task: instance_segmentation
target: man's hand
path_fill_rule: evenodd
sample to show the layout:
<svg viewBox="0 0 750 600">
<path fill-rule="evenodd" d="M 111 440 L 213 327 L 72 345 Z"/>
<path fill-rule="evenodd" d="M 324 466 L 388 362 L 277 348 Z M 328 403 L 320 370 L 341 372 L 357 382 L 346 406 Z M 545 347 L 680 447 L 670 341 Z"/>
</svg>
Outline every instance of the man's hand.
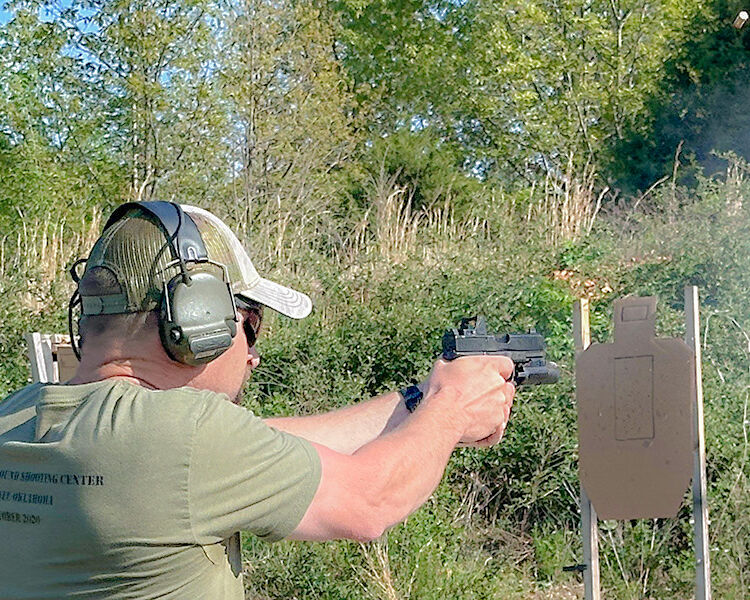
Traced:
<svg viewBox="0 0 750 600">
<path fill-rule="evenodd" d="M 478 447 L 487 447 L 496 443 L 502 438 L 509 418 L 516 387 L 508 381 L 512 377 L 514 366 L 509 358 L 502 356 L 471 356 L 457 359 L 449 362 L 441 359 L 436 362 L 429 377 L 421 386 L 425 395 L 424 405 L 428 403 L 434 398 L 446 397 L 438 392 L 450 390 L 454 401 L 449 405 L 443 406 L 441 410 L 451 410 L 458 422 L 463 423 L 463 433 L 460 444 Z"/>
</svg>

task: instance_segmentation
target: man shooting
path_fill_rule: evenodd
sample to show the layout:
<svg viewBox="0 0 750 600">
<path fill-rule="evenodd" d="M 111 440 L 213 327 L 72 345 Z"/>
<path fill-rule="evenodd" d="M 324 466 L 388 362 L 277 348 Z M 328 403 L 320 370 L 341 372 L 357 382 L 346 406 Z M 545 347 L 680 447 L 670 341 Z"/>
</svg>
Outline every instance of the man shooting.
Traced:
<svg viewBox="0 0 750 600">
<path fill-rule="evenodd" d="M 261 360 L 255 347 L 265 307 L 293 318 L 303 318 L 312 310 L 308 296 L 260 277 L 234 234 L 215 215 L 194 207 L 155 202 L 125 204 L 115 211 L 87 259 L 72 305 L 80 305 L 80 365 L 74 378 L 62 385 L 32 384 L 0 403 L 0 598 L 243 598 L 238 531 L 244 530 L 270 541 L 286 538 L 304 540 L 373 539 L 420 507 L 438 484 L 453 448 L 459 443 L 486 447 L 500 441 L 508 420 L 515 389 L 509 382 L 514 364 L 507 357 L 465 357 L 449 362 L 439 359 L 419 389 L 389 394 L 326 414 L 261 420 L 237 404 L 245 379 Z"/>
</svg>

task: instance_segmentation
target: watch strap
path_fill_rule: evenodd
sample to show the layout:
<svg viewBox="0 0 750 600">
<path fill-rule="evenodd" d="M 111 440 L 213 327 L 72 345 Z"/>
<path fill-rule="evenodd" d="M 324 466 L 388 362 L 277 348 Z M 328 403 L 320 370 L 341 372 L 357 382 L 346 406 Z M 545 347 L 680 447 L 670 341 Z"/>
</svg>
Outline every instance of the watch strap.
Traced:
<svg viewBox="0 0 750 600">
<path fill-rule="evenodd" d="M 406 408 L 411 413 L 413 413 L 423 398 L 423 393 L 417 385 L 411 385 L 399 391 L 402 396 L 403 396 Z"/>
</svg>

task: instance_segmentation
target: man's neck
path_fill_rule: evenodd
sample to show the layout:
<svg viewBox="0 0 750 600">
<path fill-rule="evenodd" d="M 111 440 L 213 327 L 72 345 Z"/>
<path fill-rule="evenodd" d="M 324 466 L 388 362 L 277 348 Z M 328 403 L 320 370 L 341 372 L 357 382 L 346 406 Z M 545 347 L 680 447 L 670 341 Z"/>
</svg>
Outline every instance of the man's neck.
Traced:
<svg viewBox="0 0 750 600">
<path fill-rule="evenodd" d="M 75 375 L 67 384 L 74 385 L 110 379 L 124 379 L 147 388 L 156 389 L 169 389 L 189 385 L 201 371 L 203 367 L 193 367 L 172 361 L 163 350 L 158 340 L 144 340 L 135 345 L 130 345 L 127 352 L 122 346 L 115 346 L 97 343 L 97 340 L 91 340 L 82 351 L 81 361 Z"/>
</svg>

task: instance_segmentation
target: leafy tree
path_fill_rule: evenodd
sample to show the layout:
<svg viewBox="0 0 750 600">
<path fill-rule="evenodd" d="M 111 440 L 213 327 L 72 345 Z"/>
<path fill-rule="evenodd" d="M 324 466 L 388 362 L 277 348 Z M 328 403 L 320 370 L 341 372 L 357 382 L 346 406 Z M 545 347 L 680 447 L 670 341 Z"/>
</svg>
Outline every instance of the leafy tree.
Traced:
<svg viewBox="0 0 750 600">
<path fill-rule="evenodd" d="M 0 173 L 0 217 L 6 227 L 16 224 L 19 211 L 31 220 L 54 212 L 74 218 L 88 212 L 90 203 L 116 199 L 122 191 L 122 179 L 118 176 L 116 160 L 107 146 L 104 123 L 97 105 L 99 98 L 80 83 L 75 72 L 75 60 L 66 52 L 68 37 L 61 23 L 40 18 L 37 7 L 21 5 L 16 7 L 15 18 L 0 29 L 0 161 L 11 166 Z"/>
<path fill-rule="evenodd" d="M 228 187 L 223 196 L 225 208 L 245 231 L 258 228 L 255 223 L 272 223 L 280 239 L 303 241 L 307 237 L 333 235 L 331 215 L 337 212 L 347 182 L 342 174 L 356 152 L 358 139 L 352 96 L 334 50 L 335 42 L 332 16 L 325 7 L 311 1 L 228 0 L 223 6 L 218 28 L 222 34 L 219 41 L 220 67 L 217 72 L 223 104 L 232 127 L 225 141 L 229 168 Z M 281 246 L 267 249 L 272 261 Z"/>
<path fill-rule="evenodd" d="M 117 178 L 128 177 L 128 190 L 120 196 L 137 199 L 204 196 L 220 167 L 208 158 L 220 156 L 221 126 L 213 78 L 213 36 L 209 3 L 187 2 L 42 2 L 34 1 L 11 4 L 16 18 L 1 32 L 12 53 L 9 58 L 20 72 L 11 76 L 10 86 L 32 85 L 34 91 L 18 101 L 20 92 L 14 95 L 5 111 L 11 118 L 20 110 L 24 110 L 30 127 L 39 130 L 54 145 L 75 144 L 81 161 L 89 166 L 89 176 L 96 182 L 104 172 L 115 170 Z M 100 156 L 109 160 L 109 169 L 95 161 Z"/>
<path fill-rule="evenodd" d="M 90 87 L 105 94 L 103 107 L 110 128 L 110 142 L 130 176 L 130 198 L 136 199 L 189 197 L 197 201 L 204 197 L 224 169 L 220 144 L 224 125 L 213 80 L 215 74 L 214 5 L 200 0 L 154 2 L 147 0 L 136 0 L 129 2 L 106 2 L 82 3 L 62 11 L 77 59 L 77 67 L 89 76 L 80 78 Z"/>
<path fill-rule="evenodd" d="M 410 1 L 400 2 L 343 0 L 336 4 L 342 15 L 343 58 L 360 92 L 377 101 L 376 132 L 386 133 L 403 128 L 411 130 L 433 129 L 441 142 L 459 148 L 464 170 L 483 178 L 499 178 L 531 183 L 543 177 L 562 187 L 571 186 L 570 175 L 584 183 L 592 172 L 600 174 L 612 161 L 610 149 L 629 137 L 634 126 L 641 131 L 650 109 L 649 100 L 661 90 L 665 62 L 678 61 L 683 47 L 694 35 L 695 23 L 713 13 L 709 2 L 688 0 L 535 0 L 514 1 L 478 0 L 463 3 Z"/>
<path fill-rule="evenodd" d="M 743 3 L 715 0 L 698 3 L 685 28 L 688 34 L 682 43 L 665 62 L 656 86 L 643 92 L 644 109 L 640 118 L 627 121 L 623 133 L 612 147 L 608 164 L 610 176 L 630 191 L 643 190 L 659 178 L 672 172 L 675 162 L 687 165 L 692 161 L 712 171 L 725 164 L 711 155 L 714 150 L 721 152 L 732 151 L 746 158 L 750 157 L 750 117 L 746 109 L 747 96 L 750 91 L 750 28 L 739 31 L 729 26 L 741 8 L 747 8 Z M 681 170 L 694 183 L 695 169 Z"/>
</svg>

